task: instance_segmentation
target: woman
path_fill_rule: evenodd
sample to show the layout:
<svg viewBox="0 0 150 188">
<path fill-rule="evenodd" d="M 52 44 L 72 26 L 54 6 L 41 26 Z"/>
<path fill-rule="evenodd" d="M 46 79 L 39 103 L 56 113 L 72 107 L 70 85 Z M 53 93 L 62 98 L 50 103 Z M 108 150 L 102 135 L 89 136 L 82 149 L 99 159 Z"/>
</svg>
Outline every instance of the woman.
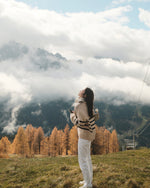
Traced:
<svg viewBox="0 0 150 188">
<path fill-rule="evenodd" d="M 75 111 L 71 112 L 70 117 L 71 120 L 74 125 L 77 125 L 79 141 L 78 139 L 78 157 L 79 165 L 81 169 L 83 175 L 84 181 L 82 181 L 78 184 L 84 184 L 81 188 L 92 188 L 93 173 L 92 164 L 90 153 L 91 142 L 95 139 L 95 132 L 96 134 L 95 127 L 95 119 L 96 121 L 99 117 L 98 110 L 95 114 L 93 107 L 94 95 L 93 91 L 89 88 L 87 88 L 85 89 L 80 91 L 78 95 L 79 95 L 79 98 L 75 101 L 74 106 L 74 110 Z"/>
</svg>

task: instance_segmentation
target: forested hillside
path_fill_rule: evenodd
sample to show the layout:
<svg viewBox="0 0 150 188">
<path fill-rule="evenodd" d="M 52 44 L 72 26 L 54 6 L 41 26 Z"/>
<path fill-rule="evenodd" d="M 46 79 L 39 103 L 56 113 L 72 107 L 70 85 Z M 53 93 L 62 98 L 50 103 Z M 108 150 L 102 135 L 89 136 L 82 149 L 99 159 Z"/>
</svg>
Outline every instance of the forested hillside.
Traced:
<svg viewBox="0 0 150 188">
<path fill-rule="evenodd" d="M 132 138 L 134 133 L 138 132 L 141 134 L 136 136 L 136 141 L 138 141 L 138 146 L 145 146 L 150 147 L 150 128 L 149 124 L 150 120 L 150 106 L 146 106 L 131 104 L 120 105 L 118 106 L 101 102 L 95 102 L 95 108 L 99 108 L 100 118 L 96 123 L 99 128 L 103 126 L 110 131 L 116 128 L 117 133 L 119 137 L 118 137 L 121 142 L 125 138 Z M 56 101 L 39 104 L 33 103 L 25 106 L 18 111 L 12 119 L 12 114 L 8 112 L 6 114 L 2 105 L 0 111 L 1 115 L 0 120 L 0 126 L 1 130 L 0 131 L 1 137 L 5 135 L 13 139 L 16 132 L 13 132 L 13 134 L 2 133 L 3 127 L 7 125 L 7 120 L 14 122 L 14 126 L 31 124 L 35 127 L 42 127 L 45 135 L 50 135 L 50 134 L 55 126 L 59 129 L 64 129 L 67 123 L 71 127 L 74 125 L 70 122 L 69 113 L 68 109 L 72 108 L 73 101 L 68 102 L 61 100 Z"/>
</svg>

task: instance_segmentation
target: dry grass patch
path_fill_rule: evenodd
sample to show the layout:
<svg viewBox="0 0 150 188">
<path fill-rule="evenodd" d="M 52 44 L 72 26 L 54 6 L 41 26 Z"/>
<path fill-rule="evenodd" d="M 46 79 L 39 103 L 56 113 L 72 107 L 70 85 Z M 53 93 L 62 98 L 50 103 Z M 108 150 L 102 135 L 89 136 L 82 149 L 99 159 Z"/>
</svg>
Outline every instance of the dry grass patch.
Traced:
<svg viewBox="0 0 150 188">
<path fill-rule="evenodd" d="M 64 157 L 59 156 L 57 157 L 47 157 L 39 156 L 32 158 L 23 158 L 15 156 L 11 157 L 7 159 L 0 159 L 0 188 L 11 188 L 15 187 L 28 188 L 68 188 L 79 188 L 79 181 L 83 180 L 82 174 L 79 167 L 78 160 L 78 156 Z M 94 175 L 93 182 L 93 188 L 125 188 L 129 187 L 134 188 L 149 188 L 150 182 L 149 173 L 150 175 L 150 149 L 142 149 L 140 150 L 128 151 L 115 153 L 106 155 L 92 156 L 93 168 Z"/>
</svg>

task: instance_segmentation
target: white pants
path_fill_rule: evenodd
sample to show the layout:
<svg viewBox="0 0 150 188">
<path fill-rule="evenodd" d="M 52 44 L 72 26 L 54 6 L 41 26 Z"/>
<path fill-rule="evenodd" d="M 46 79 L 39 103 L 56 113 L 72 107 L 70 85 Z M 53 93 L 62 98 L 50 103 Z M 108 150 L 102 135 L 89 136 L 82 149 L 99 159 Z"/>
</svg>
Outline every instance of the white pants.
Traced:
<svg viewBox="0 0 150 188">
<path fill-rule="evenodd" d="M 82 172 L 85 183 L 84 186 L 91 187 L 92 187 L 93 173 L 92 163 L 91 158 L 90 151 L 91 145 L 91 141 L 90 141 L 83 139 L 79 138 L 78 143 L 78 159 L 80 168 Z"/>
</svg>

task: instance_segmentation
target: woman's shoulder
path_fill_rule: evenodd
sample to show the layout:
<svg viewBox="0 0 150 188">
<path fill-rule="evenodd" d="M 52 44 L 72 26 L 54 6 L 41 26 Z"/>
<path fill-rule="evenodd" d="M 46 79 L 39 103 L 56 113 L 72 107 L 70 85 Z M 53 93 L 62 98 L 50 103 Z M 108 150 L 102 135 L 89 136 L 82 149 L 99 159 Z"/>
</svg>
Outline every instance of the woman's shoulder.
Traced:
<svg viewBox="0 0 150 188">
<path fill-rule="evenodd" d="M 74 103 L 73 106 L 75 107 L 79 106 L 84 103 L 85 103 L 84 99 L 82 98 L 77 98 Z"/>
<path fill-rule="evenodd" d="M 82 108 L 86 106 L 86 103 L 81 101 L 79 102 L 75 105 L 76 110 L 77 109 Z"/>
</svg>

